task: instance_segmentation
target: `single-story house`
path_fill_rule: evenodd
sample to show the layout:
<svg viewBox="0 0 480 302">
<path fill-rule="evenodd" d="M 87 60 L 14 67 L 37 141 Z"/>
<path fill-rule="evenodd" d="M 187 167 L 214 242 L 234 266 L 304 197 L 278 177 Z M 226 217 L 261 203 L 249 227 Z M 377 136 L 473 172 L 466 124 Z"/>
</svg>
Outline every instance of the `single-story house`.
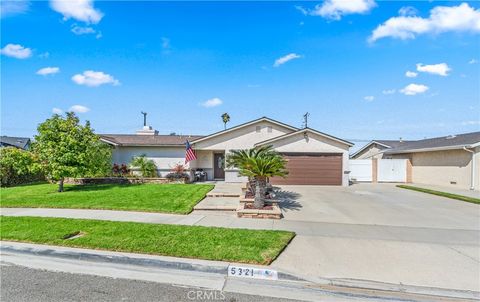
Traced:
<svg viewBox="0 0 480 302">
<path fill-rule="evenodd" d="M 113 162 L 119 164 L 128 164 L 133 157 L 144 154 L 156 164 L 159 176 L 165 176 L 177 164 L 183 164 L 185 157 L 185 141 L 189 141 L 198 158 L 188 163 L 187 168 L 191 171 L 202 169 L 206 172 L 208 180 L 224 180 L 228 182 L 243 182 L 247 179 L 240 177 L 236 169 L 225 168 L 225 156 L 231 150 L 246 149 L 264 145 L 271 145 L 286 158 L 289 175 L 286 179 L 280 178 L 275 178 L 270 181 L 275 184 L 341 185 L 348 186 L 348 171 L 349 149 L 353 144 L 347 141 L 310 128 L 298 128 L 266 117 L 258 119 L 218 132 L 206 136 L 160 135 L 150 127 L 145 127 L 134 135 L 114 134 L 107 134 L 101 135 L 101 140 L 113 146 Z"/>
<path fill-rule="evenodd" d="M 30 144 L 31 142 L 30 138 L 23 137 L 19 137 L 1 136 L 0 139 L 0 147 L 15 147 L 20 149 L 27 150 L 30 148 Z"/>
<path fill-rule="evenodd" d="M 352 159 L 367 159 L 371 158 L 384 159 L 409 159 L 412 167 L 412 182 L 417 183 L 448 186 L 452 186 L 464 189 L 480 190 L 480 132 L 460 134 L 413 141 L 392 141 L 376 140 L 372 141 L 352 155 Z"/>
</svg>

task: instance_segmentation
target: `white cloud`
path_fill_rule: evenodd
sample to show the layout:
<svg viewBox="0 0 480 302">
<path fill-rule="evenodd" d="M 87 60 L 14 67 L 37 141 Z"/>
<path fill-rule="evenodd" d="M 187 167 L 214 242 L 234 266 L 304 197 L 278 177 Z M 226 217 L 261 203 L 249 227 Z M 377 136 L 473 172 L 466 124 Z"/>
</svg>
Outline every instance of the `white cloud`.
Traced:
<svg viewBox="0 0 480 302">
<path fill-rule="evenodd" d="M 365 95 L 364 100 L 368 102 L 372 102 L 375 98 L 374 96 L 366 96 Z"/>
<path fill-rule="evenodd" d="M 93 7 L 93 0 L 51 0 L 50 3 L 51 8 L 55 11 L 62 14 L 64 16 L 64 20 L 73 19 L 87 23 L 97 24 L 103 18 L 103 13 Z"/>
<path fill-rule="evenodd" d="M 462 122 L 462 125 L 466 126 L 469 125 L 480 125 L 480 120 L 469 120 L 471 121 L 466 121 Z"/>
<path fill-rule="evenodd" d="M 478 60 L 474 59 L 472 59 L 467 63 L 472 64 L 477 64 L 478 62 Z"/>
<path fill-rule="evenodd" d="M 96 33 L 96 30 L 94 28 L 90 27 L 85 27 L 79 26 L 75 24 L 73 26 L 72 24 L 71 32 L 77 35 L 94 34 Z"/>
<path fill-rule="evenodd" d="M 59 108 L 53 108 L 52 111 L 53 114 L 63 114 L 63 110 Z"/>
<path fill-rule="evenodd" d="M 418 73 L 410 71 L 407 71 L 405 74 L 406 77 L 413 78 L 417 76 L 418 74 Z"/>
<path fill-rule="evenodd" d="M 291 60 L 300 58 L 303 57 L 299 55 L 294 53 L 291 53 L 286 55 L 282 57 L 281 57 L 276 60 L 275 61 L 273 65 L 274 67 L 278 67 L 282 65 Z"/>
<path fill-rule="evenodd" d="M 298 6 L 295 7 L 305 15 L 320 16 L 328 19 L 335 20 L 340 20 L 342 16 L 350 14 L 363 14 L 368 12 L 377 5 L 374 0 L 326 0 L 321 4 L 317 5 L 311 10 Z"/>
<path fill-rule="evenodd" d="M 428 86 L 420 84 L 409 84 L 404 88 L 399 91 L 406 95 L 413 95 L 420 94 L 426 92 L 429 88 Z"/>
<path fill-rule="evenodd" d="M 20 14 L 24 13 L 28 11 L 30 6 L 30 1 L 22 0 L 17 0 L 15 1 L 0 1 L 0 17 L 3 18 L 9 16 Z"/>
<path fill-rule="evenodd" d="M 44 59 L 49 58 L 50 54 L 49 52 L 44 52 L 46 53 L 42 53 L 37 56 L 41 58 Z"/>
<path fill-rule="evenodd" d="M 162 42 L 162 48 L 165 49 L 170 49 L 170 39 L 165 37 L 163 37 L 161 38 Z"/>
<path fill-rule="evenodd" d="M 91 110 L 89 109 L 91 108 L 85 107 L 87 106 L 78 105 L 74 105 L 70 107 L 69 110 L 70 111 L 77 113 L 85 113 Z"/>
<path fill-rule="evenodd" d="M 420 63 L 416 64 L 417 70 L 417 71 L 422 72 L 439 75 L 442 76 L 447 76 L 449 71 L 451 71 L 451 68 L 445 63 L 434 64 L 430 65 L 426 65 Z"/>
<path fill-rule="evenodd" d="M 418 10 L 415 8 L 411 6 L 405 6 L 407 7 L 403 7 L 398 11 L 399 15 L 404 16 L 414 16 L 418 14 Z"/>
<path fill-rule="evenodd" d="M 99 71 L 96 71 L 88 70 L 83 72 L 83 74 L 77 74 L 72 77 L 72 81 L 73 81 L 79 85 L 83 85 L 91 87 L 96 87 L 105 84 L 111 84 L 115 86 L 120 84 L 120 82 L 112 76 L 103 72 Z"/>
<path fill-rule="evenodd" d="M 208 100 L 207 100 L 201 104 L 204 107 L 209 108 L 218 106 L 223 104 L 223 101 L 219 98 L 213 98 Z"/>
<path fill-rule="evenodd" d="M 425 18 L 414 16 L 404 16 L 392 17 L 377 27 L 369 38 L 370 43 L 382 38 L 389 37 L 403 39 L 414 39 L 417 35 L 424 34 L 437 34 L 447 32 L 480 32 L 480 9 L 477 10 L 465 3 L 459 5 L 450 7 L 444 6 L 434 7 L 430 12 L 430 16 Z"/>
<path fill-rule="evenodd" d="M 395 93 L 397 91 L 394 89 L 386 89 L 388 90 L 384 90 L 381 92 L 385 95 L 390 95 Z"/>
<path fill-rule="evenodd" d="M 19 59 L 25 59 L 31 57 L 33 51 L 29 48 L 25 48 L 24 46 L 17 44 L 7 44 L 5 47 L 0 50 L 0 53 L 7 56 L 12 57 Z"/>
<path fill-rule="evenodd" d="M 44 67 L 46 68 L 42 68 L 37 71 L 36 74 L 46 76 L 46 75 L 55 74 L 61 71 L 59 67 Z"/>
</svg>

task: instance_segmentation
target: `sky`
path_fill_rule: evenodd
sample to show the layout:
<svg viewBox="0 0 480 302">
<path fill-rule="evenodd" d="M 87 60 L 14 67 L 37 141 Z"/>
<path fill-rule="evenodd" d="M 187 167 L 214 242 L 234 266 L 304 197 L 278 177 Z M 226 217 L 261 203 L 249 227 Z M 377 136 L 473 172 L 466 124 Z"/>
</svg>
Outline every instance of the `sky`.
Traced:
<svg viewBox="0 0 480 302">
<path fill-rule="evenodd" d="M 221 114 L 228 112 L 232 126 L 264 116 L 298 127 L 302 127 L 302 116 L 309 111 L 309 127 L 354 142 L 358 147 L 371 139 L 417 139 L 476 131 L 480 129 L 480 3 L 476 2 L 332 0 L 313 2 L 172 2 L 87 1 L 1 1 L 1 135 L 35 136 L 37 125 L 54 114 L 75 111 L 82 121 L 89 120 L 97 133 L 134 133 L 144 125 L 141 111 L 146 111 L 148 123 L 161 133 L 206 135 L 223 129 Z"/>
</svg>

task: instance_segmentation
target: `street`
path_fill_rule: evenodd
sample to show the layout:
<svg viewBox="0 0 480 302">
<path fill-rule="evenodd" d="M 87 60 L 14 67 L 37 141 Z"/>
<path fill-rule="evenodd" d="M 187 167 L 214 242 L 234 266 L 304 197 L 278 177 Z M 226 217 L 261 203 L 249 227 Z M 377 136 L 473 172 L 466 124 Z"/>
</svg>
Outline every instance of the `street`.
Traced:
<svg viewBox="0 0 480 302">
<path fill-rule="evenodd" d="M 4 302 L 37 301 L 46 301 L 50 302 L 61 301 L 186 301 L 260 301 L 295 301 L 293 300 L 224 292 L 213 290 L 205 290 L 197 288 L 176 286 L 168 284 L 105 277 L 40 270 L 2 263 L 1 270 L 1 291 L 0 300 Z"/>
</svg>

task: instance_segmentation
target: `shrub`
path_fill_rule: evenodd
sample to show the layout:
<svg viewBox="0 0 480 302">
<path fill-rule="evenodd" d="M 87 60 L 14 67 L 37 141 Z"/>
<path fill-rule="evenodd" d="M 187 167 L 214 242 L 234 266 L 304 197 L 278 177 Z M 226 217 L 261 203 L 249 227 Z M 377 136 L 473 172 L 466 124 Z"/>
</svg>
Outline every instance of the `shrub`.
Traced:
<svg viewBox="0 0 480 302">
<path fill-rule="evenodd" d="M 129 175 L 130 173 L 130 169 L 124 164 L 119 165 L 115 163 L 114 163 L 112 167 L 112 170 L 113 176 L 120 177 L 124 177 Z"/>
<path fill-rule="evenodd" d="M 181 180 L 189 178 L 189 175 L 184 171 L 186 170 L 184 166 L 185 165 L 178 164 L 173 167 L 171 171 L 171 172 L 166 175 L 166 178 L 173 181 L 174 180 Z"/>
<path fill-rule="evenodd" d="M 45 179 L 38 161 L 34 154 L 32 152 L 23 150 L 13 147 L 8 147 L 4 148 L 0 148 L 0 168 L 1 186 L 11 186 L 43 180 Z"/>
<path fill-rule="evenodd" d="M 157 171 L 156 173 L 157 168 L 155 164 L 152 160 L 147 159 L 145 154 L 142 155 L 137 157 L 133 158 L 130 164 L 131 168 L 138 168 L 140 171 L 142 177 L 156 177 L 157 175 Z"/>
</svg>

